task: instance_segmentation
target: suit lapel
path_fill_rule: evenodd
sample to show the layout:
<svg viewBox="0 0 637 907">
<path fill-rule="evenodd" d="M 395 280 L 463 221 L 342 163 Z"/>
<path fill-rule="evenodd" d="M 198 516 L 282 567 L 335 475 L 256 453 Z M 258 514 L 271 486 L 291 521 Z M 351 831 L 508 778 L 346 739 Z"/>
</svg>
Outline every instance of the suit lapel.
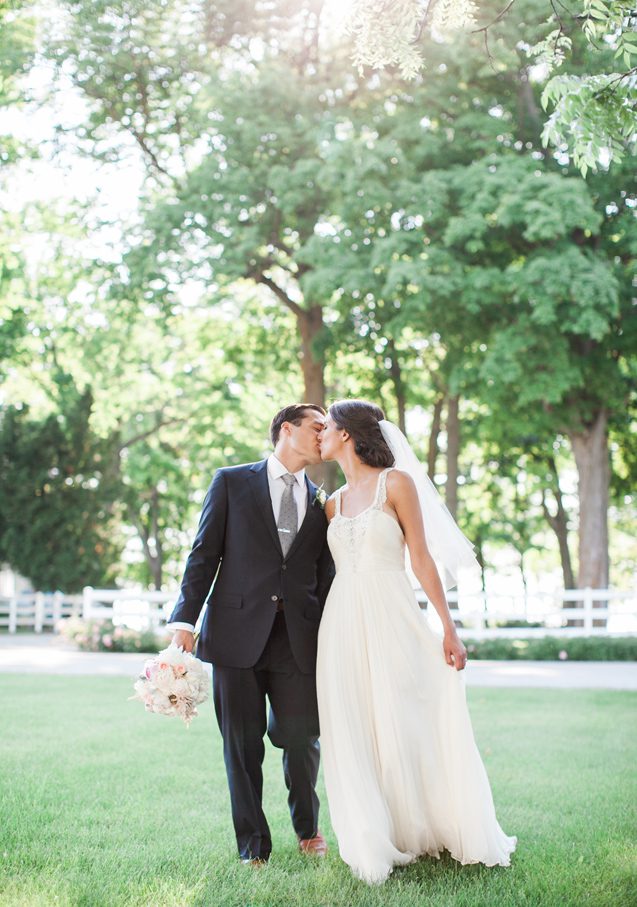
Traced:
<svg viewBox="0 0 637 907">
<path fill-rule="evenodd" d="M 250 470 L 251 486 L 257 508 L 263 519 L 275 545 L 280 554 L 282 551 L 274 518 L 271 499 L 269 489 L 267 470 L 267 459 L 253 465 Z"/>
</svg>

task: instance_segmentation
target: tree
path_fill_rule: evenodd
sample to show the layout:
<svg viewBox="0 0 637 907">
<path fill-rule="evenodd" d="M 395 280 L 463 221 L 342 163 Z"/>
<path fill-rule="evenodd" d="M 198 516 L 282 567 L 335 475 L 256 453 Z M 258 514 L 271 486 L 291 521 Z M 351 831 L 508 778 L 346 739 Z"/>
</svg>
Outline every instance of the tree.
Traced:
<svg viewBox="0 0 637 907">
<path fill-rule="evenodd" d="M 332 273 L 342 308 L 367 302 L 372 320 L 380 305 L 395 308 L 394 327 L 399 321 L 426 336 L 438 336 L 453 397 L 460 392 L 489 404 L 495 413 L 506 414 L 511 426 L 509 444 L 516 445 L 516 433 L 551 439 L 567 433 L 575 454 L 580 483 L 579 584 L 605 586 L 608 580 L 606 515 L 608 511 L 608 419 L 624 413 L 631 390 L 629 363 L 635 340 L 630 317 L 632 298 L 629 286 L 634 268 L 634 178 L 627 167 L 616 166 L 613 179 L 598 177 L 587 185 L 542 154 L 532 95 L 516 67 L 498 74 L 478 67 L 475 49 L 451 66 L 433 69 L 430 81 L 390 95 L 384 109 L 372 108 L 359 134 L 374 147 L 369 153 L 342 145 L 342 157 L 350 162 L 345 185 L 349 217 L 332 218 L 333 230 L 349 247 Z M 365 209 L 356 214 L 354 184 L 365 182 Z M 411 107 L 430 114 L 415 128 Z M 438 91 L 452 100 L 446 107 L 436 104 Z M 313 261 L 320 264 L 321 244 L 315 240 Z M 321 274 L 327 284 L 328 265 Z"/>
<path fill-rule="evenodd" d="M 57 381 L 60 393 L 60 411 L 42 419 L 33 418 L 27 407 L 4 407 L 0 414 L 0 559 L 28 578 L 37 589 L 77 592 L 85 585 L 103 585 L 112 580 L 119 551 L 113 541 L 112 530 L 117 487 L 108 469 L 112 456 L 112 442 L 96 437 L 90 428 L 90 416 L 93 403 L 90 392 L 79 393 L 67 376 L 59 374 Z"/>
<path fill-rule="evenodd" d="M 4 209 L 0 213 L 0 376 L 25 331 L 26 319 L 20 304 L 19 287 L 23 279 L 25 266 L 24 257 L 14 248 L 10 236 L 14 232 L 16 217 Z M 0 7 L 0 110 L 6 110 L 24 103 L 24 93 L 20 84 L 20 77 L 31 67 L 34 51 L 35 30 L 32 18 L 19 11 L 21 3 L 10 3 Z M 0 190 L 6 187 L 11 168 L 20 158 L 34 151 L 26 148 L 11 135 L 3 134 L 1 139 L 0 164 Z"/>
<path fill-rule="evenodd" d="M 397 67 L 404 78 L 414 79 L 431 51 L 423 42 L 430 32 L 434 41 L 447 41 L 452 46 L 462 29 L 484 43 L 485 53 L 495 70 L 502 63 L 494 46 L 501 45 L 503 28 L 512 20 L 516 25 L 512 47 L 520 42 L 520 23 L 528 55 L 536 69 L 543 69 L 546 82 L 542 98 L 543 108 L 554 107 L 543 129 L 543 141 L 562 151 L 567 147 L 584 177 L 589 169 L 596 170 L 604 153 L 611 160 L 620 161 L 626 150 L 633 153 L 637 130 L 635 112 L 637 101 L 637 18 L 633 3 L 619 0 L 582 0 L 574 13 L 563 4 L 525 3 L 515 0 L 496 8 L 494 4 L 477 4 L 470 0 L 432 0 L 427 5 L 415 0 L 392 4 L 354 0 L 347 24 L 354 37 L 354 62 L 361 69 L 367 65 L 381 69 L 387 66 Z M 554 73 L 567 61 L 577 63 L 580 34 L 584 36 L 592 53 L 587 54 L 588 69 L 563 75 Z M 538 23 L 543 31 L 541 37 L 533 32 Z"/>
<path fill-rule="evenodd" d="M 316 3 L 300 3 L 289 21 L 281 18 L 288 7 L 165 2 L 143 6 L 129 0 L 108 7 L 83 2 L 63 4 L 72 25 L 54 47 L 55 58 L 91 101 L 91 120 L 79 138 L 86 151 L 114 159 L 128 136 L 148 165 L 141 224 L 126 234 L 131 246 L 121 263 L 90 269 L 84 303 L 98 312 L 108 327 L 82 334 L 80 311 L 65 346 L 65 369 L 80 336 L 89 352 L 86 363 L 73 366 L 79 385 L 90 377 L 96 401 L 95 426 L 100 433 L 119 432 L 121 475 L 131 482 L 129 520 L 136 518 L 148 576 L 162 582 L 179 540 L 172 531 L 181 507 L 192 515 L 198 502 L 183 497 L 216 463 L 259 454 L 271 404 L 287 390 L 331 396 L 362 393 L 379 399 L 392 417 L 408 426 L 415 407 L 431 408 L 430 457 L 434 470 L 445 454 L 446 493 L 462 524 L 471 516 L 464 497 L 471 474 L 476 415 L 509 425 L 508 435 L 487 442 L 517 451 L 525 472 L 532 475 L 528 434 L 544 455 L 564 432 L 581 433 L 600 398 L 603 379 L 613 388 L 609 424 L 614 443 L 629 447 L 621 413 L 632 381 L 628 360 L 635 340 L 627 316 L 634 253 L 631 176 L 627 167 L 582 183 L 562 156 L 548 156 L 541 143 L 540 85 L 531 80 L 527 52 L 509 41 L 516 24 L 505 16 L 494 70 L 478 42 L 468 38 L 451 61 L 445 44 L 431 44 L 427 78 L 356 80 L 334 46 L 316 48 Z M 532 472 L 533 513 L 540 513 L 543 490 L 549 522 L 558 512 L 550 464 Z M 161 19 L 182 22 L 172 46 L 160 28 Z M 232 407 L 253 417 L 249 430 L 225 412 Z M 540 39 L 543 25 L 537 16 L 526 38 Z M 509 525 L 514 495 L 501 492 Z M 595 392 L 589 412 L 582 389 L 587 382 Z M 487 522 L 480 530 L 485 551 L 492 531 Z M 200 399 L 211 399 L 210 411 L 202 418 Z M 233 345 L 232 329 L 244 331 Z"/>
</svg>

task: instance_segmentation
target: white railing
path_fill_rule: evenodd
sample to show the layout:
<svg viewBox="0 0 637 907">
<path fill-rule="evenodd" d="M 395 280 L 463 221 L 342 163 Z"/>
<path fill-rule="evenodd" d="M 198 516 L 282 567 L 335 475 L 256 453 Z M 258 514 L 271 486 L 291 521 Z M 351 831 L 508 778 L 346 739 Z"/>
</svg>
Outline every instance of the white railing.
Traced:
<svg viewBox="0 0 637 907">
<path fill-rule="evenodd" d="M 85 587 L 82 600 L 82 617 L 87 620 L 96 619 L 110 619 L 117 625 L 121 624 L 140 630 L 157 629 L 167 620 L 179 594 L 174 589 L 167 592 L 155 591 L 114 590 Z"/>
<path fill-rule="evenodd" d="M 66 595 L 60 592 L 50 594 L 36 593 L 0 598 L 0 628 L 7 628 L 9 633 L 15 633 L 19 628 L 32 630 L 38 634 L 48 627 L 54 628 L 61 619 L 81 614 L 82 595 Z"/>
<path fill-rule="evenodd" d="M 459 607 L 452 612 L 460 625 L 459 634 L 471 638 L 598 635 L 637 635 L 637 589 L 626 591 L 589 589 L 530 595 L 526 597 L 488 593 L 466 594 L 448 593 L 450 605 Z M 61 618 L 78 615 L 85 619 L 105 619 L 140 630 L 160 628 L 166 621 L 177 598 L 176 590 L 163 592 L 128 590 L 98 589 L 86 586 L 82 596 L 67 596 L 60 593 L 48 594 L 38 593 L 28 596 L 0 599 L 0 630 L 5 627 L 13 634 L 19 628 L 27 628 L 39 633 L 46 627 L 54 627 Z M 530 622 L 540 626 L 505 627 L 497 625 L 510 621 Z M 422 591 L 416 593 L 421 605 L 426 608 L 426 598 Z"/>
<path fill-rule="evenodd" d="M 459 609 L 452 612 L 459 623 L 459 632 L 461 636 L 479 639 L 502 637 L 526 638 L 547 636 L 616 635 L 637 635 L 637 590 L 605 590 L 587 588 L 550 593 L 531 595 L 525 598 L 484 593 L 459 595 L 455 591 L 448 594 L 449 604 Z M 538 626 L 501 626 L 502 623 L 517 622 L 538 624 Z M 426 598 L 421 590 L 416 594 L 422 607 L 426 607 Z"/>
</svg>

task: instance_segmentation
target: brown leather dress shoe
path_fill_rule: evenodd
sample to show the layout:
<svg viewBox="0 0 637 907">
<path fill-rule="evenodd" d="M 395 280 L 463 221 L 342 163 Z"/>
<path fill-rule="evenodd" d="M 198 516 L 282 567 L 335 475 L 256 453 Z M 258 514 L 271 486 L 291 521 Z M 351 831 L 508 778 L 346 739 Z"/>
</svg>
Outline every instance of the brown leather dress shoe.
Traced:
<svg viewBox="0 0 637 907">
<path fill-rule="evenodd" d="M 299 850 L 303 853 L 310 856 L 323 857 L 326 855 L 328 850 L 327 843 L 321 833 L 319 831 L 314 837 L 307 839 L 299 839 Z"/>
<path fill-rule="evenodd" d="M 261 868 L 267 866 L 267 860 L 260 858 L 242 858 L 241 861 L 242 865 L 250 866 L 254 868 Z"/>
</svg>

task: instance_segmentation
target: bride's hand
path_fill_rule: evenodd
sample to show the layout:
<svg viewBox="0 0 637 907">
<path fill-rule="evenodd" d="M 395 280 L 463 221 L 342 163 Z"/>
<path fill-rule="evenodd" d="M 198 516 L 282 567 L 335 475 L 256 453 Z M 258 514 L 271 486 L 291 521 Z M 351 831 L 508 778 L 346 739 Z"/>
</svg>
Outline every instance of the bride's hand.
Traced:
<svg viewBox="0 0 637 907">
<path fill-rule="evenodd" d="M 443 642 L 443 648 L 446 661 L 449 666 L 455 667 L 458 671 L 462 670 L 466 667 L 467 659 L 467 650 L 454 629 L 445 632 Z"/>
</svg>

